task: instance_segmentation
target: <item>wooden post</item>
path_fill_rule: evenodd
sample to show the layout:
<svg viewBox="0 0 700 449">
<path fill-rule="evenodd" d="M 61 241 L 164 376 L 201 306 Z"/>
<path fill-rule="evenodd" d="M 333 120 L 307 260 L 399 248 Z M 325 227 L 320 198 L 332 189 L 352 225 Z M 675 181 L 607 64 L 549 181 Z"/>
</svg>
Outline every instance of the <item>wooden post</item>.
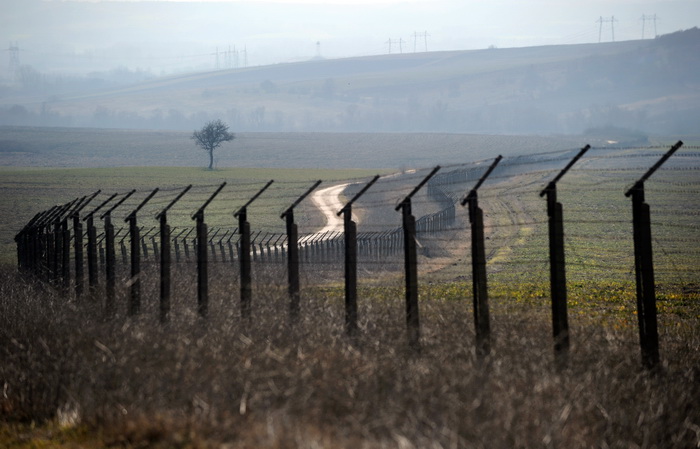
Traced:
<svg viewBox="0 0 700 449">
<path fill-rule="evenodd" d="M 656 300 L 652 250 L 652 242 L 650 212 L 650 207 L 645 201 L 644 182 L 670 157 L 684 144 L 681 140 L 674 144 L 624 195 L 632 198 L 633 220 L 633 235 L 635 258 L 635 268 L 637 303 L 637 311 L 639 330 L 642 363 L 648 369 L 654 369 L 658 367 L 660 359 L 659 350 Z"/>
</svg>

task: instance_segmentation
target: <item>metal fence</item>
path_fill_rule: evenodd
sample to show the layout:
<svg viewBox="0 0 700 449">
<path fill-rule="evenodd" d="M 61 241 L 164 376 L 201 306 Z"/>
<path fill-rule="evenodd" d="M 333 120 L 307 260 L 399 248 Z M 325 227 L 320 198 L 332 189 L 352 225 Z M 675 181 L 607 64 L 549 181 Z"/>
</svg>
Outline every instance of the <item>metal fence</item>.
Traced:
<svg viewBox="0 0 700 449">
<path fill-rule="evenodd" d="M 357 331 L 357 288 L 358 266 L 367 272 L 391 272 L 404 278 L 408 340 L 412 346 L 420 345 L 420 319 L 418 297 L 418 272 L 427 276 L 450 265 L 472 266 L 459 279 L 471 279 L 474 314 L 478 353 L 485 356 L 489 351 L 490 330 L 487 278 L 512 282 L 536 271 L 539 279 L 549 277 L 555 353 L 560 364 L 566 365 L 569 343 L 567 308 L 567 276 L 593 279 L 602 274 L 628 279 L 634 273 L 642 357 L 645 366 L 654 367 L 659 362 L 656 314 L 655 278 L 697 286 L 700 239 L 695 221 L 700 213 L 700 152 L 679 142 L 671 147 L 609 147 L 576 149 L 433 168 L 344 182 L 344 201 L 324 206 L 326 216 L 343 216 L 337 224 L 315 232 L 308 196 L 317 194 L 320 183 L 282 183 L 273 199 L 285 209 L 280 216 L 285 228 L 268 222 L 255 229 L 248 221 L 248 209 L 266 198 L 274 184 L 235 183 L 212 186 L 190 186 L 106 195 L 98 191 L 38 213 L 15 236 L 19 269 L 78 299 L 88 296 L 102 299 L 108 318 L 118 311 L 118 292 L 127 291 L 127 315 L 141 314 L 143 280 L 159 279 L 160 320 L 166 322 L 171 312 L 172 271 L 196 273 L 197 313 L 206 318 L 209 308 L 209 282 L 226 276 L 237 279 L 242 317 L 249 316 L 253 293 L 253 273 L 263 266 L 276 267 L 279 277 L 285 274 L 292 319 L 300 313 L 300 267 L 309 271 L 336 270 L 331 279 L 345 281 L 345 325 L 349 335 Z M 644 184 L 650 184 L 660 213 L 652 215 Z M 665 257 L 656 273 L 652 257 L 652 241 Z M 309 230 L 299 234 L 294 210 L 304 206 L 302 227 Z M 631 197 L 632 213 L 624 212 L 624 197 Z M 585 255 L 588 242 L 594 242 L 595 254 Z M 570 218 L 564 218 L 564 203 L 572 205 Z M 142 271 L 158 269 L 158 276 L 145 277 Z M 356 203 L 361 218 L 357 224 L 352 207 Z M 652 225 L 663 231 L 652 236 Z"/>
</svg>

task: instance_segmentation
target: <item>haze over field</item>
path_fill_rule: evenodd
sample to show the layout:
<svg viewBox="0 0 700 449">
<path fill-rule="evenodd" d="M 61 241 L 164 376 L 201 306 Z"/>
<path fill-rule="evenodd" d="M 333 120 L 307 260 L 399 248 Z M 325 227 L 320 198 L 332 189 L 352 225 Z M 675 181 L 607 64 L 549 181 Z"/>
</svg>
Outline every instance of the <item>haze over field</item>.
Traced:
<svg viewBox="0 0 700 449">
<path fill-rule="evenodd" d="M 695 133 L 700 111 L 700 33 L 695 27 L 700 16 L 700 2 L 677 0 L 655 1 L 508 1 L 483 2 L 448 0 L 315 1 L 309 0 L 185 2 L 165 1 L 1 1 L 0 38 L 8 42 L 6 58 L 0 58 L 0 125 L 160 129 L 191 131 L 210 119 L 222 118 L 237 132 L 434 132 L 510 134 L 579 134 L 591 128 L 614 127 L 655 135 Z"/>
<path fill-rule="evenodd" d="M 462 0 L 230 0 L 208 1 L 80 1 L 0 0 L 0 44 L 20 47 L 20 62 L 43 72 L 77 73 L 121 67 L 158 74 L 197 70 L 212 70 L 224 66 L 251 66 L 310 59 L 317 56 L 337 58 L 420 51 L 440 51 L 572 44 L 646 39 L 699 25 L 700 3 L 694 0 L 529 0 L 466 1 Z M 0 58 L 0 74 L 7 77 L 8 57 Z"/>
</svg>

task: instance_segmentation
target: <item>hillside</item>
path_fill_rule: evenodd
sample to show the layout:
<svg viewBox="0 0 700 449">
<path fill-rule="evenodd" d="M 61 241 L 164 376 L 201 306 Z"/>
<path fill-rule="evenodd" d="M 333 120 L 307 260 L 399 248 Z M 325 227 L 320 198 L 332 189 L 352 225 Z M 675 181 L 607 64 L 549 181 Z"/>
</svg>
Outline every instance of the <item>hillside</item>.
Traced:
<svg viewBox="0 0 700 449">
<path fill-rule="evenodd" d="M 191 130 L 210 118 L 221 117 L 237 131 L 438 132 L 517 134 L 557 133 L 576 134 L 592 127 L 611 126 L 641 130 L 647 134 L 694 134 L 700 113 L 700 30 L 695 28 L 652 39 L 611 43 L 445 52 L 414 53 L 281 64 L 157 78 L 140 84 L 56 93 L 48 82 L 16 90 L 5 89 L 0 96 L 0 125 L 75 126 Z"/>
</svg>

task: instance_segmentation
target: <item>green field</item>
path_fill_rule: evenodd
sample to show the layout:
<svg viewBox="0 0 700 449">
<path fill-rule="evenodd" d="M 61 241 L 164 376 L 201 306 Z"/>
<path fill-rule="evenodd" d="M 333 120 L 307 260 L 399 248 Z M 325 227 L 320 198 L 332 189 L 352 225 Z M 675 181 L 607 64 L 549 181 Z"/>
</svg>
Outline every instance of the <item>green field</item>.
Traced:
<svg viewBox="0 0 700 449">
<path fill-rule="evenodd" d="M 92 203 L 93 208 L 113 193 L 125 194 L 132 189 L 138 190 L 133 198 L 115 213 L 116 217 L 124 216 L 157 187 L 162 191 L 142 214 L 144 224 L 158 224 L 153 218 L 157 212 L 157 206 L 162 207 L 188 184 L 195 186 L 190 194 L 180 203 L 185 213 L 173 217 L 173 225 L 192 225 L 188 214 L 195 210 L 225 181 L 229 184 L 207 210 L 210 224 L 235 227 L 236 222 L 232 214 L 271 179 L 275 181 L 266 194 L 251 206 L 251 220 L 256 221 L 267 228 L 283 227 L 284 223 L 279 217 L 285 204 L 289 205 L 319 178 L 328 184 L 343 180 L 368 178 L 378 173 L 370 170 L 277 169 L 233 168 L 210 170 L 198 168 L 174 167 L 59 168 L 22 168 L 0 167 L 0 189 L 3 193 L 0 209 L 3 218 L 0 224 L 0 250 L 2 263 L 15 263 L 14 236 L 36 213 L 46 210 L 55 204 L 63 204 L 101 189 L 103 193 Z M 321 218 L 310 206 L 303 210 L 313 220 L 308 226 L 322 226 Z"/>
<path fill-rule="evenodd" d="M 144 262 L 142 280 L 143 311 L 138 317 L 125 316 L 129 292 L 127 266 L 119 266 L 116 318 L 105 322 L 101 290 L 93 300 L 73 300 L 45 285 L 19 276 L 14 267 L 13 235 L 36 211 L 103 189 L 100 199 L 114 192 L 138 191 L 115 217 L 117 223 L 156 186 L 163 189 L 139 215 L 141 226 L 155 225 L 154 213 L 190 182 L 196 185 L 169 217 L 176 226 L 191 226 L 191 214 L 223 180 L 229 183 L 207 210 L 207 223 L 229 229 L 236 225 L 231 214 L 271 178 L 276 182 L 248 211 L 252 230 L 283 231 L 279 213 L 314 182 L 368 181 L 375 170 L 268 169 L 228 168 L 211 171 L 181 167 L 48 168 L 1 168 L 3 261 L 0 268 L 0 443 L 16 448 L 55 447 L 61 449 L 105 447 L 206 448 L 370 447 L 647 447 L 686 448 L 700 444 L 697 369 L 700 351 L 700 314 L 698 202 L 698 147 L 683 148 L 645 184 L 651 212 L 659 319 L 661 368 L 651 373 L 641 367 L 637 325 L 630 200 L 623 193 L 667 148 L 594 149 L 561 180 L 557 189 L 564 209 L 571 346 L 570 366 L 559 371 L 554 363 L 549 293 L 546 204 L 538 193 L 569 159 L 568 152 L 505 159 L 511 162 L 479 189 L 479 203 L 485 214 L 492 338 L 492 354 L 481 362 L 475 354 L 467 212 L 458 207 L 454 228 L 418 238 L 423 248 L 419 257 L 420 351 L 408 347 L 401 259 L 363 260 L 359 267 L 359 336 L 354 340 L 345 337 L 343 274 L 341 261 L 302 264 L 301 321 L 290 325 L 284 264 L 254 264 L 252 321 L 240 319 L 237 267 L 214 260 L 210 265 L 210 315 L 205 323 L 196 316 L 196 264 L 183 262 L 175 268 L 171 321 L 166 327 L 158 324 L 158 266 L 152 259 Z M 359 231 L 380 231 L 400 222 L 393 206 L 428 170 L 383 177 L 357 205 Z M 304 233 L 313 231 L 324 222 L 307 200 L 296 217 Z M 436 211 L 424 190 L 413 198 L 416 216 Z M 474 182 L 460 182 L 446 186 L 455 196 L 467 192 Z M 484 162 L 443 166 L 445 172 L 465 168 L 483 170 Z"/>
</svg>

